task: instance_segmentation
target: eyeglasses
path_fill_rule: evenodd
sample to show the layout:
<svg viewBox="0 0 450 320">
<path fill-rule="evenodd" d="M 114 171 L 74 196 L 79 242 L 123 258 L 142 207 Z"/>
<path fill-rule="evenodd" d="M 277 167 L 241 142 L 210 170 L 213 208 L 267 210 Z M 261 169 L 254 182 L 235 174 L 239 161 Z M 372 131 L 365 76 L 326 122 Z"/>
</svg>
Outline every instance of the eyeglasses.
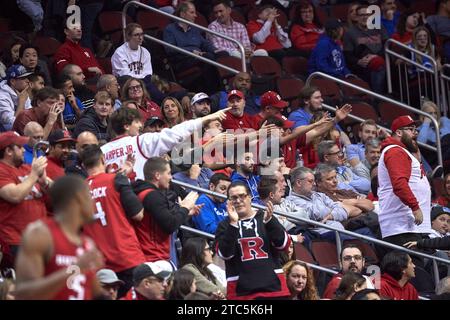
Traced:
<svg viewBox="0 0 450 320">
<path fill-rule="evenodd" d="M 248 196 L 248 194 L 240 194 L 236 196 L 230 196 L 229 199 L 233 202 L 237 202 L 239 200 L 244 201 Z"/>
<path fill-rule="evenodd" d="M 337 156 L 341 157 L 345 154 L 340 150 L 339 151 L 331 153 L 326 154 L 329 155 L 339 155 Z"/>
<path fill-rule="evenodd" d="M 401 130 L 408 130 L 413 132 L 417 132 L 418 131 L 416 127 L 403 127 L 405 128 L 401 128 Z"/>
<path fill-rule="evenodd" d="M 140 84 L 135 86 L 130 86 L 128 89 L 131 91 L 139 91 L 143 88 L 142 87 Z"/>
<path fill-rule="evenodd" d="M 133 37 L 143 37 L 144 35 L 144 33 L 135 33 L 137 34 L 132 34 Z"/>
<path fill-rule="evenodd" d="M 343 261 L 349 262 L 350 261 L 354 259 L 356 261 L 360 261 L 364 258 L 360 255 L 355 255 L 353 256 L 345 256 L 343 257 Z"/>
</svg>

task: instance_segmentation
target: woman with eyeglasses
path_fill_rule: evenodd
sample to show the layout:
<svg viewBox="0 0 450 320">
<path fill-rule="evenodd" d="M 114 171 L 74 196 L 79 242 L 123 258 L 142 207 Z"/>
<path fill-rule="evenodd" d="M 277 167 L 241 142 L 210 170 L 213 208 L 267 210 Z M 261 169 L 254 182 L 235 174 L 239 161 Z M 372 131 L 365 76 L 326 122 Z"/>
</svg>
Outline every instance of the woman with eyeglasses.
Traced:
<svg viewBox="0 0 450 320">
<path fill-rule="evenodd" d="M 301 55 L 308 57 L 313 49 L 316 45 L 320 35 L 324 33 L 321 23 L 316 13 L 314 6 L 309 1 L 303 1 L 296 7 L 295 17 L 289 34 L 295 49 L 299 50 Z"/>
<path fill-rule="evenodd" d="M 213 256 L 212 249 L 204 238 L 197 237 L 188 239 L 183 246 L 182 252 L 180 260 L 181 270 L 188 270 L 194 274 L 197 288 L 197 291 L 213 296 L 217 299 L 224 299 L 226 295 L 226 289 L 221 284 L 208 267 L 211 264 L 213 264 Z"/>
<path fill-rule="evenodd" d="M 142 79 L 153 73 L 151 60 L 151 56 L 148 50 L 142 46 L 144 38 L 144 33 L 142 27 L 136 23 L 131 23 L 126 26 L 125 32 L 126 40 L 124 44 L 117 48 L 111 58 L 112 72 L 114 76 L 118 77 L 127 75 L 138 79 Z"/>
<path fill-rule="evenodd" d="M 140 79 L 133 78 L 129 78 L 123 86 L 121 96 L 123 100 L 131 100 L 136 102 L 139 111 L 143 122 L 145 122 L 148 118 L 155 117 L 162 119 L 163 117 L 160 106 L 153 101 L 152 101 L 143 81 Z"/>
</svg>

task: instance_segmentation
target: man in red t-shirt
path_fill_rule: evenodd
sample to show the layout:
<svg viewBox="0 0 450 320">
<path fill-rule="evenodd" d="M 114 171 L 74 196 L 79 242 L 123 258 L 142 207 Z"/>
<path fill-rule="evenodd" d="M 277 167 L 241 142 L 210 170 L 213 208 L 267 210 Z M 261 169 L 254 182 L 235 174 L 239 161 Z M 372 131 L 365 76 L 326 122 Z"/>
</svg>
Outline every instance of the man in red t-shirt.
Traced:
<svg viewBox="0 0 450 320">
<path fill-rule="evenodd" d="M 222 120 L 222 125 L 224 129 L 244 129 L 242 130 L 251 129 L 258 130 L 259 126 L 256 119 L 252 116 L 244 112 L 246 102 L 245 99 L 245 95 L 241 91 L 237 90 L 231 90 L 227 96 L 227 107 L 231 107 L 231 110 L 226 112 L 226 119 Z"/>
<path fill-rule="evenodd" d="M 95 276 L 95 272 L 103 265 L 102 256 L 91 240 L 81 234 L 82 227 L 93 220 L 93 203 L 89 193 L 89 188 L 85 181 L 75 176 L 64 176 L 57 180 L 50 189 L 49 192 L 56 218 L 39 220 L 28 226 L 22 237 L 22 244 L 17 257 L 16 266 L 17 281 L 15 294 L 17 299 L 32 300 L 89 300 L 95 298 L 107 299 L 108 296 L 101 287 Z"/>
<path fill-rule="evenodd" d="M 4 264 L 11 264 L 17 252 L 22 232 L 28 224 L 46 216 L 47 212 L 45 207 L 44 194 L 51 183 L 51 179 L 47 178 L 45 171 L 47 164 L 47 159 L 44 157 L 34 158 L 31 166 L 24 164 L 24 150 L 23 146 L 28 142 L 28 138 L 19 136 L 15 132 L 9 131 L 0 134 L 0 238 L 5 245 L 9 247 L 1 249 L 11 252 L 10 261 L 5 261 Z"/>
<path fill-rule="evenodd" d="M 263 123 L 264 119 L 265 119 L 271 116 L 275 116 L 282 117 L 281 111 L 288 106 L 288 102 L 284 101 L 278 93 L 273 91 L 268 91 L 261 95 L 260 104 L 261 111 L 258 114 L 254 115 L 255 120 L 259 125 Z"/>
<path fill-rule="evenodd" d="M 71 137 L 70 133 L 66 130 L 56 130 L 50 134 L 48 140 L 50 145 L 49 152 L 47 156 L 48 163 L 47 170 L 47 175 L 53 180 L 65 175 L 64 164 L 67 159 L 69 155 L 70 150 L 74 147 L 76 140 Z"/>
<path fill-rule="evenodd" d="M 135 267 L 146 261 L 136 234 L 128 219 L 136 221 L 142 220 L 144 213 L 142 204 L 132 189 L 128 178 L 123 174 L 106 173 L 106 167 L 103 153 L 98 145 L 89 145 L 84 148 L 80 156 L 83 164 L 89 175 L 87 179 L 92 197 L 95 203 L 96 212 L 94 216 L 96 221 L 84 227 L 84 233 L 94 240 L 105 257 L 106 268 L 113 270 L 125 284 L 119 290 L 119 297 L 124 295 L 132 285 L 132 274 Z"/>
</svg>

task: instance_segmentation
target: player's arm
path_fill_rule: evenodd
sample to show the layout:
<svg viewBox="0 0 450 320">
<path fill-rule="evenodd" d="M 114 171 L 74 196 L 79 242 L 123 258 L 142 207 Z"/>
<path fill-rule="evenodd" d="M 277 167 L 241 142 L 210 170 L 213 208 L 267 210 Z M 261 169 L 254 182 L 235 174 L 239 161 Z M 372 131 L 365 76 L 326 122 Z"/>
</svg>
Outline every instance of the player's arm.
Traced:
<svg viewBox="0 0 450 320">
<path fill-rule="evenodd" d="M 115 177 L 114 182 L 116 190 L 120 193 L 120 201 L 125 212 L 127 217 L 136 221 L 141 221 L 144 215 L 144 211 L 143 206 L 136 194 L 134 192 L 127 177 L 122 174 L 117 174 Z"/>
<path fill-rule="evenodd" d="M 49 229 L 41 222 L 37 222 L 29 225 L 23 234 L 22 243 L 16 261 L 16 269 L 17 283 L 15 295 L 17 299 L 26 300 L 37 299 L 41 300 L 46 299 L 52 299 L 66 284 L 67 280 L 70 275 L 65 268 L 63 269 L 44 277 L 45 261 L 51 254 L 53 244 Z"/>
</svg>

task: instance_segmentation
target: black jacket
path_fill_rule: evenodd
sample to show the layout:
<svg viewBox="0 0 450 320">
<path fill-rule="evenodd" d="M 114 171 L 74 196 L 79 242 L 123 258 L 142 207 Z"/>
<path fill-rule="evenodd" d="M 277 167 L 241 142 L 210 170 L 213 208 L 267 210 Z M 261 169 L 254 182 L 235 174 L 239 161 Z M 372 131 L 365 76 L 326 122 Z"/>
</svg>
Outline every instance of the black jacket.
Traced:
<svg viewBox="0 0 450 320">
<path fill-rule="evenodd" d="M 96 135 L 97 139 L 99 140 L 109 141 L 109 136 L 107 130 L 107 126 L 102 123 L 100 119 L 97 115 L 94 108 L 92 107 L 87 109 L 78 121 L 73 132 L 73 138 L 77 138 L 79 134 L 85 131 L 89 131 Z"/>
<path fill-rule="evenodd" d="M 450 236 L 446 236 L 441 238 L 425 239 L 419 240 L 417 243 L 417 247 L 421 249 L 433 249 L 446 250 L 450 250 Z"/>
</svg>

